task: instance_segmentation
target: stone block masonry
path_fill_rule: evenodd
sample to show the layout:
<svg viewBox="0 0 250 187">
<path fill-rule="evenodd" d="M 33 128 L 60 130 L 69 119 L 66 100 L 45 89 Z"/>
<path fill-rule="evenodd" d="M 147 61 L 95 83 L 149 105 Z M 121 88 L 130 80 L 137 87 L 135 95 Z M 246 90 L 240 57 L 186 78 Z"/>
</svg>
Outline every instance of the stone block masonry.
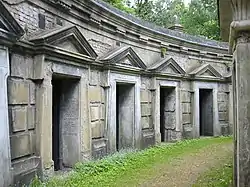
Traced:
<svg viewBox="0 0 250 187">
<path fill-rule="evenodd" d="M 27 158 L 32 158 L 36 153 L 36 112 L 35 91 L 36 87 L 34 82 L 32 81 L 33 75 L 33 59 L 31 56 L 18 54 L 19 53 L 12 53 L 10 56 L 10 75 L 7 82 L 8 92 L 8 103 L 10 134 L 10 138 L 11 156 L 13 171 L 14 180 L 19 174 L 18 172 L 20 167 L 19 162 L 25 162 L 25 166 L 22 171 L 24 173 L 28 173 L 36 168 L 36 164 L 27 161 Z"/>
<path fill-rule="evenodd" d="M 192 120 L 193 108 L 192 101 L 193 93 L 189 90 L 186 88 L 184 88 L 181 92 L 182 111 L 182 117 L 183 133 L 183 137 L 186 138 L 192 138 Z"/>
</svg>

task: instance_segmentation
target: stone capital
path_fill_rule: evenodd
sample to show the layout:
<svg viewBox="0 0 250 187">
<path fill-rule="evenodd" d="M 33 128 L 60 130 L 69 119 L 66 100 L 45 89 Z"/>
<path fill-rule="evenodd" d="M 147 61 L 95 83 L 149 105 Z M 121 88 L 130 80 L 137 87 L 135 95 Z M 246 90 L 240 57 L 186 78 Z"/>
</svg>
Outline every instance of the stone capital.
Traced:
<svg viewBox="0 0 250 187">
<path fill-rule="evenodd" d="M 233 20 L 230 26 L 229 46 L 229 52 L 232 54 L 235 49 L 236 41 L 237 43 L 237 38 L 241 37 L 241 34 L 250 32 L 250 1 L 248 0 L 231 0 L 231 4 L 233 12 Z M 248 42 L 248 40 L 244 41 L 247 42 Z"/>
</svg>

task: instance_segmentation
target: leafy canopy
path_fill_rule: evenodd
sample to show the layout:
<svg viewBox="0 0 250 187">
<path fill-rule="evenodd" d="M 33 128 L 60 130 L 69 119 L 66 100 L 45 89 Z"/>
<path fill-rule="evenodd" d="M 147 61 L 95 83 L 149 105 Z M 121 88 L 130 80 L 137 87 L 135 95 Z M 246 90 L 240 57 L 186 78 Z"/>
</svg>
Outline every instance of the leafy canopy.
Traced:
<svg viewBox="0 0 250 187">
<path fill-rule="evenodd" d="M 180 22 L 183 26 L 185 32 L 194 35 L 201 35 L 211 39 L 219 40 L 220 38 L 218 21 L 217 10 L 217 0 L 191 0 L 191 2 L 187 7 L 182 0 L 132 0 L 136 4 L 132 7 L 130 0 L 105 0 L 105 1 L 122 10 L 135 15 L 140 18 L 147 21 L 155 23 L 155 24 L 166 28 L 173 25 L 175 22 L 175 15 L 179 18 Z"/>
</svg>

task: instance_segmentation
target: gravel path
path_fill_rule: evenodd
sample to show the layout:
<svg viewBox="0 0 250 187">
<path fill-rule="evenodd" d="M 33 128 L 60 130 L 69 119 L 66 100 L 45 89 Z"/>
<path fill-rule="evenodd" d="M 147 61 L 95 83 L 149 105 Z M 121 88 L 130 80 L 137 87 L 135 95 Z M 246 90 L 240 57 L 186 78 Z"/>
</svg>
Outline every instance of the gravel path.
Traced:
<svg viewBox="0 0 250 187">
<path fill-rule="evenodd" d="M 197 179 L 199 175 L 200 175 L 208 170 L 212 167 L 221 164 L 223 164 L 223 160 L 227 158 L 231 153 L 232 155 L 233 148 L 231 143 L 223 143 L 219 144 L 214 144 L 210 146 L 200 150 L 196 153 L 192 153 L 187 155 L 183 157 L 177 158 L 170 163 L 166 165 L 157 165 L 152 168 L 153 172 L 159 174 L 148 180 L 143 182 L 140 186 L 145 187 L 191 187 Z"/>
</svg>

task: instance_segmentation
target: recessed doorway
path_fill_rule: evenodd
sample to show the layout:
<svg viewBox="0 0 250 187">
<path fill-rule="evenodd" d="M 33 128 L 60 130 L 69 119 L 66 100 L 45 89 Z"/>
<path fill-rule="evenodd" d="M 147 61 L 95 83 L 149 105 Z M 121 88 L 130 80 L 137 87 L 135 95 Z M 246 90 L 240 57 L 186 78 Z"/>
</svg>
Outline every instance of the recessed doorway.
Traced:
<svg viewBox="0 0 250 187">
<path fill-rule="evenodd" d="M 161 87 L 160 90 L 160 125 L 161 141 L 164 142 L 168 141 L 169 139 L 168 134 L 168 130 L 172 130 L 175 128 L 176 122 L 176 94 L 175 87 Z"/>
<path fill-rule="evenodd" d="M 116 83 L 116 147 L 117 151 L 124 149 L 133 148 L 134 146 L 134 130 L 135 118 L 134 120 L 135 114 L 135 86 L 134 84 L 122 83 Z"/>
<path fill-rule="evenodd" d="M 200 136 L 213 136 L 213 115 L 213 89 L 200 89 L 199 92 L 199 104 L 200 112 L 199 110 L 200 118 Z"/>
<path fill-rule="evenodd" d="M 52 158 L 54 162 L 54 171 L 72 167 L 79 159 L 80 147 L 79 149 L 80 143 L 79 133 L 80 129 L 80 120 L 79 113 L 80 115 L 79 104 L 79 79 L 71 78 L 60 76 L 53 76 L 52 81 L 53 96 L 52 112 Z"/>
</svg>

